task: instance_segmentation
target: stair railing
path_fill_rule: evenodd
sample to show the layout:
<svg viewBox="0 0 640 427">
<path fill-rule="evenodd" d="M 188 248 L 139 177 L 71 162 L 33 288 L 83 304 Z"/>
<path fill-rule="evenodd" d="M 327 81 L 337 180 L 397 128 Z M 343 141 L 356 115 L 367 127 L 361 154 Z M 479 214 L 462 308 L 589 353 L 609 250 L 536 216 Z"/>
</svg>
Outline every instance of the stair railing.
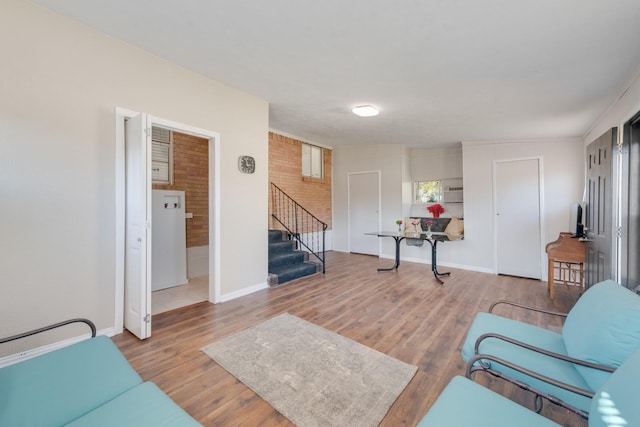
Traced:
<svg viewBox="0 0 640 427">
<path fill-rule="evenodd" d="M 325 233 L 328 225 L 317 218 L 288 195 L 272 182 L 271 184 L 272 206 L 272 217 L 283 226 L 290 236 L 305 248 L 321 262 L 323 275 L 325 271 Z"/>
</svg>

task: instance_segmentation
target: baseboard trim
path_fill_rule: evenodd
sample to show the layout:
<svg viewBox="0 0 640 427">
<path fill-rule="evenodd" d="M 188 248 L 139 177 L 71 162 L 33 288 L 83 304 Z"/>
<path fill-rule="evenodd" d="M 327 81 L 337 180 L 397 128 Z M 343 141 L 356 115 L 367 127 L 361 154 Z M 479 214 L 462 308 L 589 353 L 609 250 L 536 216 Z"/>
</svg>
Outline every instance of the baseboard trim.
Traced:
<svg viewBox="0 0 640 427">
<path fill-rule="evenodd" d="M 229 301 L 238 298 L 242 297 L 261 290 L 269 288 L 268 284 L 265 280 L 265 282 L 249 287 L 241 289 L 241 290 L 220 295 L 220 303 Z"/>
<path fill-rule="evenodd" d="M 475 266 L 445 262 L 438 262 L 438 266 L 461 269 L 464 270 L 485 273 L 492 274 L 496 274 L 493 269 L 479 267 Z M 423 264 L 431 264 L 431 259 L 418 258 L 406 257 L 408 258 L 402 257 L 400 259 L 401 262 L 413 262 Z M 384 255 L 380 255 L 379 258 L 394 260 L 395 256 Z"/>
</svg>

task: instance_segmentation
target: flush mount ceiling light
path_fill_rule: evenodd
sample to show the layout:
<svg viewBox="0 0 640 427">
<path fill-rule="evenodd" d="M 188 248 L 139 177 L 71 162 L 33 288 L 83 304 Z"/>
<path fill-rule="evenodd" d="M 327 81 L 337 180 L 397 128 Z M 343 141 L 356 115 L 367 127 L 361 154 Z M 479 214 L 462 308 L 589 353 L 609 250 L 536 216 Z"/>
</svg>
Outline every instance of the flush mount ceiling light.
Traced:
<svg viewBox="0 0 640 427">
<path fill-rule="evenodd" d="M 366 117 L 375 116 L 379 114 L 379 112 L 377 109 L 370 105 L 363 105 L 361 106 L 353 107 L 352 112 L 355 114 L 362 117 Z"/>
</svg>

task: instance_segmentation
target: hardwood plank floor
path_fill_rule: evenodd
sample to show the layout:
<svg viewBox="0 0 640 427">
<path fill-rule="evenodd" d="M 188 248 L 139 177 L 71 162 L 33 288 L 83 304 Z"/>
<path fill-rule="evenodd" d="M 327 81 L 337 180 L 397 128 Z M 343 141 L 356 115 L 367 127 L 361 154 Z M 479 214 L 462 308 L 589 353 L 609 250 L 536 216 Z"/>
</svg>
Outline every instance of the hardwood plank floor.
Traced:
<svg viewBox="0 0 640 427">
<path fill-rule="evenodd" d="M 283 312 L 287 312 L 354 340 L 419 368 L 417 373 L 382 421 L 381 426 L 415 426 L 453 376 L 464 375 L 465 365 L 461 358 L 461 347 L 469 325 L 477 311 L 487 311 L 491 303 L 500 299 L 508 299 L 559 311 L 568 311 L 577 299 L 577 294 L 558 291 L 554 302 L 547 297 L 546 282 L 453 269 L 443 286 L 435 281 L 428 265 L 403 261 L 398 271 L 378 272 L 376 267 L 390 265 L 392 261 L 371 256 L 328 252 L 327 273 L 305 278 L 217 305 L 204 302 L 152 316 L 152 337 L 142 342 L 127 332 L 112 338 L 144 380 L 154 382 L 178 404 L 205 426 L 292 426 L 290 422 L 254 393 L 200 351 L 204 346 Z M 534 405 L 532 395 L 498 380 L 483 378 L 481 373 L 476 380 L 530 408 Z M 544 327 L 560 325 L 559 320 L 539 313 L 526 313 L 504 306 L 499 313 Z M 542 414 L 565 426 L 586 426 L 587 422 L 563 409 L 546 402 Z"/>
</svg>

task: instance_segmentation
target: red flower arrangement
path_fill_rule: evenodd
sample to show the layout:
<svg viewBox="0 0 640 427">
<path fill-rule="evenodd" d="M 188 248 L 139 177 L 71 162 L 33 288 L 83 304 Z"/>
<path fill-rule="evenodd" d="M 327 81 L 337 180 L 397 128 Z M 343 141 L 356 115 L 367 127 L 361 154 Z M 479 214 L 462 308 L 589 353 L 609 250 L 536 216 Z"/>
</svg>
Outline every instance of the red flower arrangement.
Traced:
<svg viewBox="0 0 640 427">
<path fill-rule="evenodd" d="M 431 205 L 426 208 L 433 216 L 434 218 L 438 218 L 445 210 L 444 209 L 440 204 L 436 203 L 436 204 Z"/>
</svg>

